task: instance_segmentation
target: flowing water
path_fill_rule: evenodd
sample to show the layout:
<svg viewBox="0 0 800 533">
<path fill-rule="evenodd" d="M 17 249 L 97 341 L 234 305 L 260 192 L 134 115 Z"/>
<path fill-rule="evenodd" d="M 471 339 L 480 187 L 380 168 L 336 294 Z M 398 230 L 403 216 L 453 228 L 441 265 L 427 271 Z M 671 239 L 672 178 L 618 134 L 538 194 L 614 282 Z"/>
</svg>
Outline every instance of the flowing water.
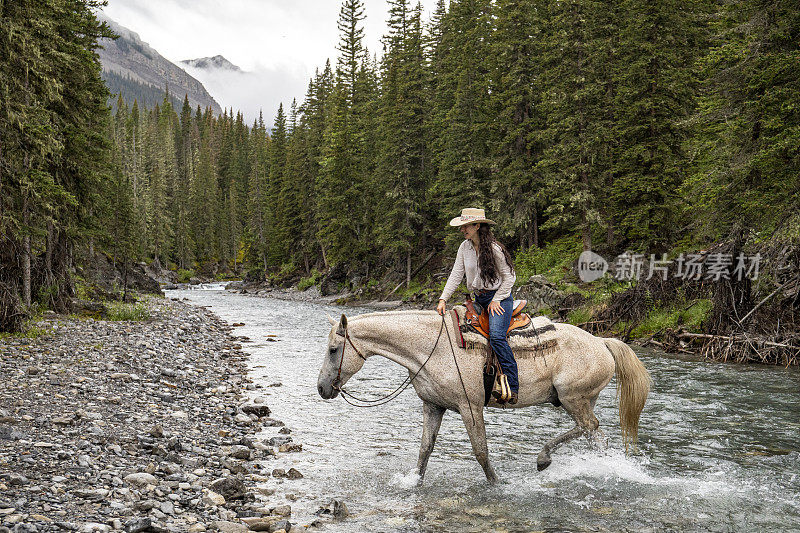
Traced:
<svg viewBox="0 0 800 533">
<path fill-rule="evenodd" d="M 592 449 L 585 440 L 574 441 L 553 453 L 553 464 L 543 472 L 536 471 L 536 457 L 544 442 L 573 427 L 564 410 L 547 405 L 516 411 L 488 410 L 486 416 L 491 459 L 502 481 L 497 487 L 486 486 L 459 415 L 447 413 L 422 487 L 416 487 L 414 472 L 421 433 L 421 402 L 411 388 L 392 402 L 377 408 L 357 409 L 338 399 L 325 401 L 317 395 L 316 382 L 330 327 L 325 313 L 356 315 L 368 310 L 229 294 L 216 285 L 203 290 L 168 291 L 168 295 L 208 307 L 228 322 L 245 322 L 235 333 L 253 339 L 243 346 L 251 355 L 251 377 L 265 387 L 257 393 L 266 396 L 274 417 L 285 422 L 304 451 L 278 455 L 274 467 L 296 467 L 306 478 L 279 485 L 277 479 L 266 483 L 292 498 L 293 521 L 309 524 L 315 511 L 334 497 L 345 501 L 352 516 L 324 527 L 330 531 L 800 531 L 800 373 L 796 369 L 718 364 L 682 359 L 652 350 L 635 348 L 655 382 L 641 419 L 638 452 L 628 456 L 622 448 L 613 381 L 599 397 L 596 413 L 608 440 L 608 449 Z M 384 358 L 372 357 L 347 387 L 363 396 L 378 396 L 393 390 L 408 373 Z M 279 428 L 266 428 L 261 437 L 270 438 Z"/>
</svg>

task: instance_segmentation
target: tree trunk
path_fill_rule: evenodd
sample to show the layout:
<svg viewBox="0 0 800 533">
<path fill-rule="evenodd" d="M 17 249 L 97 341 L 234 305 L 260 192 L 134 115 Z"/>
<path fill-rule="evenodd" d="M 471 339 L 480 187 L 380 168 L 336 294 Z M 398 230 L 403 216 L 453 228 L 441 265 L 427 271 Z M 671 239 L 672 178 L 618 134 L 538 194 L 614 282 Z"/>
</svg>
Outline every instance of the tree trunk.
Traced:
<svg viewBox="0 0 800 533">
<path fill-rule="evenodd" d="M 411 252 L 410 248 L 407 252 L 406 259 L 406 284 L 407 288 L 410 287 L 411 277 Z"/>
<path fill-rule="evenodd" d="M 27 195 L 28 194 L 24 193 L 23 200 L 23 226 L 25 233 L 23 237 L 22 269 L 23 279 L 23 303 L 28 309 L 31 305 L 31 242 L 29 230 L 30 219 Z"/>
</svg>

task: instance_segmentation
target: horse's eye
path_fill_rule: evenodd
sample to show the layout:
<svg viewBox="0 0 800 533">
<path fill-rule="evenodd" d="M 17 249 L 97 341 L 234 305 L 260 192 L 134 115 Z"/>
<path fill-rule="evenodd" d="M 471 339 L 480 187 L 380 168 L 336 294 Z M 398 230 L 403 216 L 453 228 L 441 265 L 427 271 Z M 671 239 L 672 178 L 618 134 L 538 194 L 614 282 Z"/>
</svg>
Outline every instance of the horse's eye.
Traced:
<svg viewBox="0 0 800 533">
<path fill-rule="evenodd" d="M 337 352 L 338 348 L 336 347 L 331 347 L 330 349 L 330 353 L 333 354 Z"/>
</svg>

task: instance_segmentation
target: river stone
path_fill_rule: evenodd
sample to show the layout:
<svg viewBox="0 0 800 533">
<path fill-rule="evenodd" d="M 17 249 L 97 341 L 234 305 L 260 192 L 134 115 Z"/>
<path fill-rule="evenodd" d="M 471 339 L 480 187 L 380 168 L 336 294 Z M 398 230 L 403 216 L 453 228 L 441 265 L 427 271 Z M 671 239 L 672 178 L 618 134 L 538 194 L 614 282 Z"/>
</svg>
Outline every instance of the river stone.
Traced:
<svg viewBox="0 0 800 533">
<path fill-rule="evenodd" d="M 236 445 L 231 448 L 229 455 L 232 457 L 237 459 L 248 460 L 251 458 L 251 450 L 246 446 Z"/>
<path fill-rule="evenodd" d="M 248 527 L 241 523 L 219 520 L 211 523 L 210 526 L 212 530 L 216 530 L 222 533 L 244 533 L 248 531 Z"/>
<path fill-rule="evenodd" d="M 292 524 L 287 520 L 281 520 L 275 523 L 269 528 L 270 533 L 277 533 L 281 531 L 287 532 L 291 530 Z"/>
<path fill-rule="evenodd" d="M 304 477 L 303 474 L 296 469 L 294 468 L 290 468 L 288 472 L 286 473 L 286 477 L 289 479 L 300 479 Z"/>
<path fill-rule="evenodd" d="M 149 530 L 152 524 L 151 518 L 147 517 L 137 517 L 125 522 L 124 529 L 126 533 L 137 533 L 144 532 Z"/>
<path fill-rule="evenodd" d="M 151 474 L 144 472 L 130 474 L 124 477 L 124 481 L 129 484 L 139 486 L 154 485 L 158 485 L 158 479 Z"/>
<path fill-rule="evenodd" d="M 326 506 L 321 508 L 314 513 L 318 516 L 331 516 L 337 519 L 341 519 L 347 517 L 349 514 L 349 510 L 343 501 L 334 499 Z"/>
<path fill-rule="evenodd" d="M 81 526 L 80 531 L 82 533 L 93 533 L 97 532 L 104 533 L 112 531 L 111 527 L 105 524 L 97 523 L 89 522 L 91 523 L 86 523 Z"/>
<path fill-rule="evenodd" d="M 252 414 L 260 418 L 268 417 L 271 413 L 271 412 L 268 406 L 261 404 L 246 404 L 241 407 L 243 412 L 248 414 Z"/>
<path fill-rule="evenodd" d="M 292 511 L 290 505 L 281 505 L 271 509 L 270 515 L 278 516 L 287 517 L 291 516 Z"/>
<path fill-rule="evenodd" d="M 270 438 L 269 442 L 270 446 L 280 446 L 292 442 L 292 437 L 285 435 L 280 435 Z"/>
<path fill-rule="evenodd" d="M 234 500 L 243 498 L 247 491 L 246 487 L 242 480 L 235 477 L 228 477 L 226 478 L 220 478 L 211 482 L 210 487 L 216 492 L 221 495 L 227 500 Z"/>
<path fill-rule="evenodd" d="M 242 520 L 248 527 L 250 531 L 268 532 L 273 524 L 282 519 L 279 517 L 251 517 L 249 518 L 242 518 Z"/>
<path fill-rule="evenodd" d="M 206 490 L 205 494 L 203 496 L 202 501 L 205 505 L 213 507 L 216 506 L 224 505 L 226 501 L 222 495 L 210 490 Z"/>
<path fill-rule="evenodd" d="M 302 451 L 302 444 L 290 443 L 279 446 L 279 452 L 285 453 L 292 452 L 298 452 Z"/>
</svg>

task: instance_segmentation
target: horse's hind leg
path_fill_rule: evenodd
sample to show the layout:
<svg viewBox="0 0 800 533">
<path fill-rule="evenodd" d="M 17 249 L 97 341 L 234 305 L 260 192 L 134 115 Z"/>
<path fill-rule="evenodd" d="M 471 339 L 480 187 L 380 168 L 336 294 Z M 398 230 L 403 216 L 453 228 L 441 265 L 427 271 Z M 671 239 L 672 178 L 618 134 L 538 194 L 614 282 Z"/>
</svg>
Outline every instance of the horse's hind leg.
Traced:
<svg viewBox="0 0 800 533">
<path fill-rule="evenodd" d="M 418 484 L 422 483 L 430 455 L 434 447 L 437 435 L 441 424 L 445 409 L 429 402 L 423 400 L 423 427 L 422 440 L 417 467 L 417 472 L 419 476 Z"/>
<path fill-rule="evenodd" d="M 576 422 L 576 426 L 570 430 L 546 443 L 537 458 L 537 469 L 540 471 L 548 467 L 551 463 L 551 453 L 563 444 L 581 436 L 585 434 L 592 434 L 599 428 L 599 423 L 593 412 L 594 401 L 583 398 L 579 399 L 566 401 L 562 399 L 562 404 L 565 409 Z"/>
</svg>

